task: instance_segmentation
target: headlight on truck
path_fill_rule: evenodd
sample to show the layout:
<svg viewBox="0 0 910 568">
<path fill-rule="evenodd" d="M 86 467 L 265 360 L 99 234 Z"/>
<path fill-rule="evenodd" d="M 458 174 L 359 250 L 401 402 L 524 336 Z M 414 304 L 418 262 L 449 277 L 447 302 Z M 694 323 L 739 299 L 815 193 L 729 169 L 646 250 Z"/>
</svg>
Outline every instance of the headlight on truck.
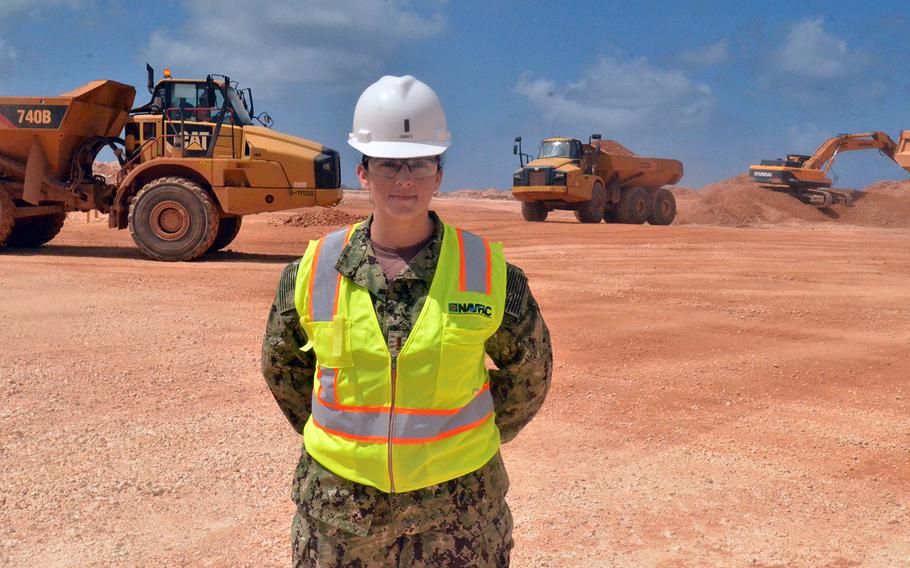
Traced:
<svg viewBox="0 0 910 568">
<path fill-rule="evenodd" d="M 316 156 L 314 160 L 315 178 L 316 188 L 321 189 L 332 189 L 339 188 L 341 184 L 340 175 L 340 158 L 338 152 L 329 148 L 324 147 L 323 152 Z"/>
<path fill-rule="evenodd" d="M 522 169 L 517 169 L 513 174 L 513 186 L 521 186 L 523 185 L 522 180 Z"/>
<path fill-rule="evenodd" d="M 565 172 L 558 171 L 554 173 L 552 180 L 552 184 L 560 186 L 566 185 L 566 176 Z"/>
</svg>

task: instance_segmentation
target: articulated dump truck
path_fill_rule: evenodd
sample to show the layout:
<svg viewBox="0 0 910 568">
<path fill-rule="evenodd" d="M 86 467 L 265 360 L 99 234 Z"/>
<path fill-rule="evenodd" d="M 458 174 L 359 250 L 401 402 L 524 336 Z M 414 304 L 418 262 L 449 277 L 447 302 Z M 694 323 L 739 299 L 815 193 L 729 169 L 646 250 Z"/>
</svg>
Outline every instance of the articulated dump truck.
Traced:
<svg viewBox="0 0 910 568">
<path fill-rule="evenodd" d="M 37 247 L 55 238 L 69 211 L 98 211 L 108 215 L 109 228 L 128 228 L 138 248 L 151 259 L 169 261 L 191 260 L 225 247 L 237 236 L 243 215 L 317 205 L 332 206 L 341 201 L 339 153 L 317 143 L 272 131 L 268 114 L 253 115 L 252 91 L 240 91 L 228 77 L 210 75 L 204 80 L 172 79 L 167 71 L 163 80 L 153 85 L 153 70 L 148 66 L 150 103 L 134 109 L 135 88 L 110 80 L 94 81 L 58 97 L 0 97 L 0 244 L 17 247 Z M 96 156 L 108 146 L 120 162 L 120 169 L 112 183 L 92 171 Z"/>
<path fill-rule="evenodd" d="M 677 183 L 683 176 L 683 164 L 676 160 L 622 155 L 610 152 L 607 143 L 598 135 L 592 135 L 586 145 L 576 139 L 557 137 L 543 139 L 536 160 L 521 151 L 521 137 L 516 137 L 513 152 L 519 156 L 521 166 L 513 175 L 512 194 L 522 205 L 522 213 L 525 221 L 544 222 L 550 210 L 573 210 L 578 221 L 585 223 L 611 222 L 641 224 L 647 221 L 654 225 L 669 225 L 676 216 L 676 203 L 673 194 L 663 186 Z"/>
</svg>

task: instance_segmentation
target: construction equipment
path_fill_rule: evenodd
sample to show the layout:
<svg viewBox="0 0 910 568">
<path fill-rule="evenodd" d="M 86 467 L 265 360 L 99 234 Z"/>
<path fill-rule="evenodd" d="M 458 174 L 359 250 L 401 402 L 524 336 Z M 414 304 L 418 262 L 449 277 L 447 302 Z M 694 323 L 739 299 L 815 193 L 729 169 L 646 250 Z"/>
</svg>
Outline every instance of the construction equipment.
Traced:
<svg viewBox="0 0 910 568">
<path fill-rule="evenodd" d="M 174 79 L 166 69 L 165 78 L 154 85 L 154 70 L 147 65 L 150 103 L 132 110 L 135 88 L 111 80 L 94 81 L 58 97 L 0 98 L 0 244 L 33 248 L 49 241 L 60 231 L 67 211 L 97 211 L 108 214 L 109 228 L 129 229 L 136 244 L 150 259 L 171 261 L 190 260 L 225 247 L 237 236 L 243 215 L 318 205 L 331 206 L 341 201 L 339 153 L 320 144 L 273 131 L 268 114 L 254 115 L 251 90 L 242 90 L 226 76 L 209 75 L 203 80 Z M 93 173 L 92 164 L 105 146 L 111 148 L 121 167 L 113 183 Z"/>
<path fill-rule="evenodd" d="M 641 157 L 611 153 L 608 143 L 597 134 L 591 136 L 587 145 L 576 139 L 559 137 L 546 138 L 541 142 L 537 159 L 531 160 L 531 156 L 522 152 L 521 137 L 516 137 L 512 153 L 519 155 L 520 167 L 513 175 L 512 193 L 522 204 L 522 214 L 526 221 L 543 222 L 551 210 L 573 210 L 578 221 L 585 223 L 613 222 L 639 224 L 647 221 L 654 225 L 669 225 L 676 215 L 676 203 L 673 194 L 663 186 L 677 183 L 683 176 L 683 165 L 678 160 Z"/>
<path fill-rule="evenodd" d="M 839 204 L 850 205 L 850 199 L 847 194 L 826 190 L 834 184 L 828 174 L 837 156 L 846 151 L 875 149 L 894 161 L 910 172 L 910 131 L 901 131 L 900 141 L 896 142 L 884 132 L 878 131 L 868 133 L 840 134 L 828 139 L 812 155 L 790 154 L 785 159 L 769 160 L 762 160 L 760 165 L 750 165 L 750 176 L 753 181 L 768 189 L 787 192 L 805 203 L 821 208 Z"/>
</svg>

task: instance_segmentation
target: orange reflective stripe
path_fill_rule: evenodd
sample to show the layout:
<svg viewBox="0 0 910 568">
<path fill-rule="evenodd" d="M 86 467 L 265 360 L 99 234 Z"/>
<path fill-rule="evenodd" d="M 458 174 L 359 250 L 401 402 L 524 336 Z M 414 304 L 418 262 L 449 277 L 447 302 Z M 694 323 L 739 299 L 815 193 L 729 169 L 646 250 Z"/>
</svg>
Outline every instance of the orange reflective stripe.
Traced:
<svg viewBox="0 0 910 568">
<path fill-rule="evenodd" d="M 381 436 L 360 436 L 338 431 L 328 428 L 321 424 L 313 417 L 312 420 L 314 425 L 320 429 L 330 434 L 349 439 L 357 441 L 372 443 L 384 444 L 388 441 L 387 437 Z"/>
<path fill-rule="evenodd" d="M 491 247 L 489 242 L 485 240 L 486 256 L 486 294 L 489 295 L 491 294 L 492 286 L 492 252 Z"/>
<path fill-rule="evenodd" d="M 416 439 L 392 437 L 392 444 L 420 444 L 444 439 L 478 427 L 482 425 L 493 416 L 494 412 L 490 412 L 489 414 L 473 423 L 448 431 L 431 438 L 414 438 Z M 313 424 L 320 429 L 330 434 L 352 440 L 370 443 L 385 444 L 388 442 L 388 438 L 384 436 L 365 436 L 352 434 L 331 429 L 321 424 L 313 417 Z"/>
<path fill-rule="evenodd" d="M 460 268 L 459 279 L 459 287 L 460 291 L 466 291 L 466 261 L 462 229 L 456 229 L 458 239 Z"/>
<path fill-rule="evenodd" d="M 314 313 L 313 306 L 315 283 L 316 279 L 318 262 L 322 246 L 324 242 L 324 237 L 317 242 L 317 246 L 314 254 L 310 273 L 310 277 L 308 289 L 309 307 L 309 313 L 311 319 Z"/>
<path fill-rule="evenodd" d="M 312 417 L 327 430 L 359 439 L 381 437 L 396 443 L 411 443 L 415 441 L 429 441 L 444 438 L 475 427 L 494 412 L 493 400 L 488 386 L 479 391 L 469 402 L 457 409 L 440 411 L 432 409 L 391 408 L 387 406 L 357 407 L 344 406 L 329 402 L 313 394 Z M 390 418 L 396 418 L 390 422 L 394 431 L 389 432 Z"/>
<path fill-rule="evenodd" d="M 333 317 L 337 314 L 338 305 L 341 286 L 341 282 L 343 277 L 340 272 L 338 275 L 336 287 L 334 296 L 332 313 Z M 354 228 L 352 224 L 348 229 L 345 235 L 343 248 L 347 246 L 349 242 Z"/>
<path fill-rule="evenodd" d="M 478 427 L 484 424 L 494 414 L 493 410 L 489 414 L 473 423 L 462 426 L 442 433 L 434 437 L 428 438 L 415 438 L 411 439 L 405 438 L 393 438 L 393 443 L 400 444 L 418 444 L 436 441 L 447 438 Z"/>
<path fill-rule="evenodd" d="M 433 409 L 422 409 L 402 407 L 396 407 L 396 413 L 422 415 L 452 415 L 456 414 L 462 410 L 462 408 L 448 409 L 441 410 Z M 485 392 L 489 390 L 489 383 L 487 383 L 480 389 L 479 389 L 474 398 L 481 396 Z"/>
</svg>

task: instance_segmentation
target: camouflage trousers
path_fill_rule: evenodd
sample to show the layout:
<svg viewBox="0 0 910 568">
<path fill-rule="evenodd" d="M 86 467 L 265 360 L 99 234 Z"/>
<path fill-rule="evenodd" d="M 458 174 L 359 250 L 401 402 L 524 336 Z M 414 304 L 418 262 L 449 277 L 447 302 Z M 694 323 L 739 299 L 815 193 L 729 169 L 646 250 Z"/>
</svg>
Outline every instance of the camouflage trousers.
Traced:
<svg viewBox="0 0 910 568">
<path fill-rule="evenodd" d="M 504 568 L 509 566 L 510 553 L 513 546 L 512 534 L 513 524 L 511 513 L 504 499 L 499 513 L 483 523 L 474 523 L 468 526 L 458 520 L 442 516 L 435 522 L 414 524 L 408 517 L 409 507 L 396 510 L 392 494 L 388 505 L 375 510 L 372 524 L 367 535 L 358 535 L 315 518 L 299 506 L 292 525 L 292 544 L 293 566 L 297 568 L 378 568 L 399 567 L 403 568 L 438 567 Z"/>
</svg>

